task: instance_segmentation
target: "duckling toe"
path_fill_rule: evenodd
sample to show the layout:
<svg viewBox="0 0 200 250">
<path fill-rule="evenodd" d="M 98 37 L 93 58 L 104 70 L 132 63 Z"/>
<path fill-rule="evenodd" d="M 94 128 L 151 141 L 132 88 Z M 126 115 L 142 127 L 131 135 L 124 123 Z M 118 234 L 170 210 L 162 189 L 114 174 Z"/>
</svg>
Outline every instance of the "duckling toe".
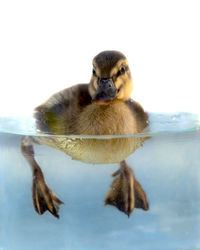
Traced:
<svg viewBox="0 0 200 250">
<path fill-rule="evenodd" d="M 136 179 L 131 168 L 123 161 L 119 170 L 115 172 L 112 176 L 115 178 L 113 182 L 112 183 L 110 190 L 108 192 L 104 201 L 106 206 L 107 205 L 111 205 L 116 207 L 122 212 L 123 212 L 129 217 L 135 208 L 140 208 L 146 210 L 150 209 L 149 208 L 149 207 L 146 195 L 144 191 L 139 183 Z"/>
<path fill-rule="evenodd" d="M 114 181 L 112 183 L 111 187 L 106 196 L 105 201 L 105 205 L 111 205 L 117 207 L 120 211 L 125 213 L 129 217 L 134 208 L 135 199 L 134 194 L 134 181 L 133 174 L 129 170 L 128 168 L 129 173 L 125 170 L 121 169 L 119 170 L 113 174 L 113 177 L 115 177 Z"/>
<path fill-rule="evenodd" d="M 149 210 L 149 205 L 146 194 L 139 182 L 135 179 L 135 186 L 134 184 L 135 192 L 135 208 L 139 208 L 144 210 L 147 211 Z"/>
<path fill-rule="evenodd" d="M 59 209 L 59 205 L 63 204 L 63 203 L 46 184 L 43 177 L 42 179 L 40 175 L 40 178 L 34 178 L 33 183 L 32 192 L 33 204 L 35 209 L 37 213 L 41 215 L 42 214 L 46 211 L 48 210 L 49 212 L 57 218 L 59 218 L 59 213 L 58 215 Z"/>
</svg>

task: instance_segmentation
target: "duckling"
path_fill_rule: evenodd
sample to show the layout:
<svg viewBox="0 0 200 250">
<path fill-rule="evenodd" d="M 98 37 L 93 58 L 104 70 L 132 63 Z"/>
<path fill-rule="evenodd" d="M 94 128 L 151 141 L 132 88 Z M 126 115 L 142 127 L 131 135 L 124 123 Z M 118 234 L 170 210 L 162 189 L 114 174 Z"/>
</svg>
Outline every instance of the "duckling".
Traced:
<svg viewBox="0 0 200 250">
<path fill-rule="evenodd" d="M 38 136 L 34 137 L 28 136 L 22 139 L 21 148 L 23 154 L 28 161 L 32 169 L 33 176 L 32 195 L 34 208 L 38 214 L 42 214 L 47 210 L 59 219 L 59 206 L 63 203 L 47 185 L 41 169 L 34 157 L 34 152 L 33 145 L 37 144 L 50 146 L 67 154 L 74 159 L 84 162 L 96 164 L 105 163 L 120 163 L 120 169 L 113 174 L 114 180 L 104 200 L 105 205 L 113 205 L 129 217 L 135 208 L 140 208 L 147 211 L 149 207 L 146 194 L 142 187 L 137 180 L 131 168 L 126 164 L 125 159 L 138 148 L 144 144 L 145 138 L 123 136 L 122 138 L 97 138 L 94 136 L 103 135 L 127 135 L 140 133 L 148 126 L 148 115 L 139 103 L 131 99 L 131 95 L 133 88 L 133 83 L 127 59 L 121 52 L 115 51 L 103 51 L 94 57 L 93 62 L 93 67 L 91 79 L 88 84 L 79 84 L 63 90 L 50 97 L 46 102 L 35 108 L 34 116 L 38 130 L 54 136 Z M 95 137 L 89 138 L 85 138 L 77 137 L 71 138 L 66 135 L 91 135 Z M 57 135 L 64 135 L 66 136 L 55 136 Z"/>
</svg>

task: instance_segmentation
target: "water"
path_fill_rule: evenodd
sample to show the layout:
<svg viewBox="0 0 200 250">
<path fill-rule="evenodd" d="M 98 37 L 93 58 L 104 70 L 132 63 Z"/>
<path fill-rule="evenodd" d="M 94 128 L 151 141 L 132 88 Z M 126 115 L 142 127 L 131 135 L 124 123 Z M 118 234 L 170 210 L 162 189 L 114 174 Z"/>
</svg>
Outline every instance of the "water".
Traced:
<svg viewBox="0 0 200 250">
<path fill-rule="evenodd" d="M 150 132 L 139 136 L 152 136 L 144 145 L 127 158 L 127 162 L 134 171 L 136 177 L 146 192 L 150 206 L 150 211 L 135 209 L 130 218 L 112 206 L 104 206 L 104 198 L 112 182 L 111 174 L 119 168 L 118 164 L 92 165 L 75 161 L 63 153 L 45 146 L 35 146 L 36 158 L 43 171 L 47 183 L 60 199 L 66 203 L 60 207 L 60 217 L 59 221 L 48 212 L 40 216 L 33 209 L 31 194 L 32 177 L 29 165 L 22 155 L 20 149 L 20 142 L 23 135 L 35 135 L 34 121 L 30 118 L 0 118 L 0 157 L 1 161 L 0 176 L 0 249 L 4 250 L 27 249 L 41 249 L 58 250 L 71 249 L 81 250 L 88 249 L 94 250 L 106 249 L 125 250 L 156 249 L 200 249 L 200 129 L 198 114 L 178 113 L 176 114 L 150 114 Z"/>
</svg>

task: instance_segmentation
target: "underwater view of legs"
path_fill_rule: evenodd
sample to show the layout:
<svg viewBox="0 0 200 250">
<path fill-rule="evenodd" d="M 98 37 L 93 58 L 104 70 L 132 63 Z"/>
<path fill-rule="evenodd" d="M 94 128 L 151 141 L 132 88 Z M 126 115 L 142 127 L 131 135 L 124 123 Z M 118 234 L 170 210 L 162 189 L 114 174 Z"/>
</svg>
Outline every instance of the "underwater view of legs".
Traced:
<svg viewBox="0 0 200 250">
<path fill-rule="evenodd" d="M 107 194 L 105 200 L 105 205 L 113 205 L 121 211 L 125 213 L 129 217 L 135 208 L 140 208 L 148 211 L 149 207 L 145 191 L 143 189 L 135 177 L 132 169 L 127 165 L 125 161 L 120 162 L 120 169 L 113 173 L 112 176 L 115 178 L 108 193 Z M 36 161 L 34 155 L 34 151 L 33 146 L 38 144 L 37 139 L 29 136 L 22 138 L 21 147 L 21 151 L 31 167 L 33 179 L 32 184 L 32 192 L 33 204 L 35 209 L 38 214 L 42 214 L 48 210 L 53 215 L 59 219 L 59 205 L 64 204 L 54 193 L 46 184 L 44 176 L 40 167 Z"/>
<path fill-rule="evenodd" d="M 58 199 L 54 193 L 47 185 L 41 169 L 39 165 L 37 163 L 34 157 L 33 141 L 32 137 L 25 137 L 22 141 L 21 145 L 21 149 L 24 156 L 26 158 L 30 165 L 32 170 L 32 194 L 33 204 L 35 209 L 38 214 L 42 214 L 47 210 L 51 213 L 56 217 L 59 218 L 58 212 L 59 210 L 59 205 L 63 204 L 63 202 L 59 199 Z"/>
</svg>

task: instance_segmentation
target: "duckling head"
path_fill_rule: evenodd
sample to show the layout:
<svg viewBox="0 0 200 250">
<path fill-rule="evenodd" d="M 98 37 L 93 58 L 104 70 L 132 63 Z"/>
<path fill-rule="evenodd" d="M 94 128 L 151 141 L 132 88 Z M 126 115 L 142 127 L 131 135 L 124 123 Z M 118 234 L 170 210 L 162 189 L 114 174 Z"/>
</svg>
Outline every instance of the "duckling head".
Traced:
<svg viewBox="0 0 200 250">
<path fill-rule="evenodd" d="M 116 51 L 103 51 L 94 57 L 93 62 L 93 70 L 91 79 L 89 85 L 89 92 L 91 96 L 93 101 L 94 101 L 98 104 L 107 104 L 114 100 L 119 100 L 124 101 L 130 98 L 133 87 L 133 83 L 131 75 L 126 57 L 120 52 Z"/>
</svg>

